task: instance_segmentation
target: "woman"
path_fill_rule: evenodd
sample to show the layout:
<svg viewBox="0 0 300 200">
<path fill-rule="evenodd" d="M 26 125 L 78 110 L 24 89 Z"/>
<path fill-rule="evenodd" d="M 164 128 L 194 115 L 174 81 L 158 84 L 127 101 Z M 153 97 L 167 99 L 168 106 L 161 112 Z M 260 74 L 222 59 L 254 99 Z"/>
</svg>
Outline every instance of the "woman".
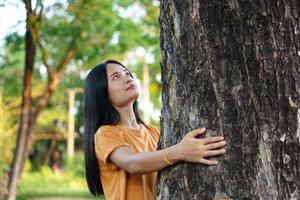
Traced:
<svg viewBox="0 0 300 200">
<path fill-rule="evenodd" d="M 208 157 L 221 155 L 225 153 L 225 142 L 222 136 L 199 139 L 195 137 L 206 132 L 205 128 L 200 128 L 187 133 L 185 137 L 177 144 L 162 150 L 156 150 L 156 146 L 159 139 L 159 130 L 155 127 L 143 122 L 138 112 L 137 105 L 138 92 L 135 80 L 132 75 L 125 66 L 118 62 L 113 60 L 108 60 L 92 69 L 88 75 L 85 84 L 85 96 L 84 100 L 85 112 L 85 154 L 86 176 L 87 181 L 90 192 L 95 195 L 104 194 L 107 200 L 147 200 L 153 200 L 156 196 L 155 186 L 156 180 L 156 172 L 177 162 L 185 161 L 210 165 L 216 165 L 217 161 L 207 159 Z"/>
</svg>

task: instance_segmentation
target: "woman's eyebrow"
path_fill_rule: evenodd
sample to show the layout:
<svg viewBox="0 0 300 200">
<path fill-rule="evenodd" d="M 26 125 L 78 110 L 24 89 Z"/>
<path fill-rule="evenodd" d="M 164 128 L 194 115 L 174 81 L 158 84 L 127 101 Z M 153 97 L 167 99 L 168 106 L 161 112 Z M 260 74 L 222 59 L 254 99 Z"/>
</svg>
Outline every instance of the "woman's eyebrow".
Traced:
<svg viewBox="0 0 300 200">
<path fill-rule="evenodd" d="M 113 73 L 110 75 L 110 79 L 113 75 L 120 73 L 118 71 Z"/>
<path fill-rule="evenodd" d="M 114 72 L 114 73 L 110 75 L 110 78 L 114 75 L 119 73 L 119 71 L 118 71 Z M 126 69 L 122 70 L 128 72 L 130 72 Z"/>
</svg>

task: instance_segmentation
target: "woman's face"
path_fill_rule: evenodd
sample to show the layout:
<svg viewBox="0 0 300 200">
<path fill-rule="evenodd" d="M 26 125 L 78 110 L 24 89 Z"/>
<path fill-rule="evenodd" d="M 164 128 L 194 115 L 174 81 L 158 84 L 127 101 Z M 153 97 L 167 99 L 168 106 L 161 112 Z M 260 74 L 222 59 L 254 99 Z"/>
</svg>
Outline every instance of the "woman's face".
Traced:
<svg viewBox="0 0 300 200">
<path fill-rule="evenodd" d="M 138 97 L 139 95 L 136 83 L 134 78 L 132 77 L 130 72 L 122 66 L 118 64 L 113 63 L 109 63 L 106 67 L 108 82 L 108 90 L 109 98 L 114 106 L 119 107 L 125 106 L 129 104 L 134 102 Z"/>
</svg>

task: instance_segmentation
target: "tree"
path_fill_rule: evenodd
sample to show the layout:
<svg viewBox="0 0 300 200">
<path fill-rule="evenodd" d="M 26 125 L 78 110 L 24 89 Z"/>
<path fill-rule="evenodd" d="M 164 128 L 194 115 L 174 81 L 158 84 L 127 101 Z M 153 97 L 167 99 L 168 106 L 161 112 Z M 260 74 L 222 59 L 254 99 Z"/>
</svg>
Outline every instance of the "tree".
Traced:
<svg viewBox="0 0 300 200">
<path fill-rule="evenodd" d="M 163 130 L 159 147 L 164 148 L 180 141 L 186 132 L 198 127 L 204 126 L 210 128 L 206 136 L 213 135 L 224 135 L 227 145 L 227 152 L 225 156 L 213 159 L 219 160 L 219 165 L 210 167 L 197 164 L 181 163 L 171 167 L 159 173 L 158 182 L 158 199 L 299 199 L 300 178 L 300 95 L 300 31 L 299 22 L 300 6 L 299 1 L 247 1 L 214 0 L 210 1 L 194 0 L 189 1 L 167 0 L 160 3 L 161 44 L 162 62 L 162 96 L 163 102 L 161 126 Z"/>
</svg>

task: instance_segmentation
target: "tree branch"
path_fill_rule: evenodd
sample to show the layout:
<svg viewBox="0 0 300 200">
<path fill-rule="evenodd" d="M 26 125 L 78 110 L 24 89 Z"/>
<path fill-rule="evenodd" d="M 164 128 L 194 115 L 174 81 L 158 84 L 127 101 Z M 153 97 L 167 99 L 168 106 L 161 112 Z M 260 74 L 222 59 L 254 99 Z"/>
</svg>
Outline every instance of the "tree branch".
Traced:
<svg viewBox="0 0 300 200">
<path fill-rule="evenodd" d="M 70 45 L 70 46 L 65 55 L 58 66 L 56 70 L 59 75 L 62 75 L 62 72 L 63 74 L 67 67 L 67 66 L 71 60 L 73 58 L 76 51 L 76 48 L 74 42 Z"/>
<path fill-rule="evenodd" d="M 32 32 L 33 39 L 41 51 L 42 59 L 42 61 L 46 68 L 50 80 L 51 79 L 53 78 L 53 71 L 48 63 L 48 56 L 46 50 L 43 46 L 41 40 L 41 38 L 39 32 L 40 32 L 39 25 L 41 21 L 42 17 L 42 14 L 43 6 L 40 0 L 37 1 L 36 7 L 34 11 L 32 9 L 31 1 L 29 0 L 23 0 L 23 1 L 25 4 L 27 12 L 28 12 L 29 20 L 30 31 Z M 40 7 L 39 13 L 37 15 L 37 8 Z"/>
<path fill-rule="evenodd" d="M 71 60 L 73 58 L 76 51 L 76 48 L 71 45 L 67 51 L 65 55 L 62 59 L 60 63 L 53 74 L 52 79 L 49 79 L 48 83 L 44 92 L 40 98 L 39 97 L 37 108 L 35 111 L 35 116 L 37 117 L 41 110 L 47 106 L 53 93 L 57 88 L 62 78 L 62 76 Z"/>
<path fill-rule="evenodd" d="M 50 65 L 49 66 L 47 59 L 48 61 L 48 56 L 46 50 L 43 46 L 41 42 L 40 36 L 39 34 L 40 30 L 39 32 L 38 22 L 36 20 L 35 23 L 32 24 L 32 29 L 34 38 L 38 46 L 41 51 L 42 59 L 42 61 L 45 66 L 46 67 L 49 78 L 52 79 L 53 77 L 53 73 L 54 73 Z M 41 19 L 41 17 L 38 18 Z"/>
</svg>

